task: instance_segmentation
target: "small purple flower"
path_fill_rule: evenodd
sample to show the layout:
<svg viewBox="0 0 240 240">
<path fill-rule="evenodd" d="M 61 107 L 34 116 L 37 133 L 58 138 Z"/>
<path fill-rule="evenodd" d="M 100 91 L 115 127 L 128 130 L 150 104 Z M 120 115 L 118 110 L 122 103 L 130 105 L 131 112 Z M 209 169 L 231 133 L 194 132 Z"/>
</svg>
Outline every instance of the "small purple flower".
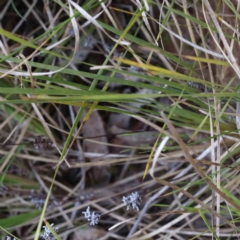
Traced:
<svg viewBox="0 0 240 240">
<path fill-rule="evenodd" d="M 93 225 L 97 225 L 100 218 L 100 215 L 99 214 L 95 214 L 95 212 L 90 213 L 92 212 L 90 212 L 90 208 L 89 205 L 85 212 L 82 212 L 82 215 L 83 213 L 85 217 L 90 223 L 88 224 L 95 226 Z"/>
<path fill-rule="evenodd" d="M 140 204 L 142 200 L 139 194 L 137 193 L 139 192 L 134 192 L 132 193 L 128 196 L 127 197 L 123 196 L 122 200 L 125 205 L 126 207 L 127 205 L 127 210 L 129 210 L 132 205 L 132 208 L 137 210 L 138 211 L 139 211 L 139 207 L 138 207 Z"/>
</svg>

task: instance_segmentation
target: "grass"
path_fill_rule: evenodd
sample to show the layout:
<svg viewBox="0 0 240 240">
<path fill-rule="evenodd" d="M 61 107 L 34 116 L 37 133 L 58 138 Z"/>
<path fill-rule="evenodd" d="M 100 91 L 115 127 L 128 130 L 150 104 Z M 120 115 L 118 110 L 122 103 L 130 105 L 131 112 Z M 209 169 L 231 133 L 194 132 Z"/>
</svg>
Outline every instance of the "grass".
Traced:
<svg viewBox="0 0 240 240">
<path fill-rule="evenodd" d="M 4 1 L 0 3 L 1 14 L 0 71 L 0 119 L 1 138 L 0 151 L 0 194 L 1 198 L 0 213 L 0 235 L 1 239 L 103 239 L 237 239 L 239 232 L 239 146 L 239 59 L 238 5 L 227 1 L 165 1 L 161 4 L 155 1 L 129 2 L 83 1 L 79 4 L 74 1 Z"/>
</svg>

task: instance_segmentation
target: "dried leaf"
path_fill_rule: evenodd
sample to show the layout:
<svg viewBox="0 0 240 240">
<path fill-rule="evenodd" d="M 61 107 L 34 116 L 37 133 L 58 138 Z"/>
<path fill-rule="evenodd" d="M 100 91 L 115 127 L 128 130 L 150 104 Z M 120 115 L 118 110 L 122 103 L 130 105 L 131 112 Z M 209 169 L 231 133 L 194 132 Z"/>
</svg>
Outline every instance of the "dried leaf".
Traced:
<svg viewBox="0 0 240 240">
<path fill-rule="evenodd" d="M 104 154 L 108 154 L 109 152 L 107 145 L 101 144 L 103 143 L 107 143 L 106 133 L 104 127 L 104 125 L 98 111 L 94 111 L 90 117 L 85 123 L 83 126 L 82 131 L 83 137 L 85 138 L 83 144 L 83 150 L 87 152 L 100 153 Z"/>
<path fill-rule="evenodd" d="M 85 123 L 83 126 L 82 131 L 83 137 L 85 138 L 83 142 L 83 149 L 85 152 L 96 153 L 109 154 L 109 150 L 107 145 L 101 143 L 107 143 L 106 133 L 104 128 L 104 124 L 98 112 L 99 111 L 94 111 L 89 118 Z M 109 174 L 105 166 L 101 167 L 95 167 L 92 168 L 93 173 L 96 180 L 99 181 L 104 182 L 108 182 L 109 176 Z M 99 158 L 95 159 L 93 157 L 92 161 L 99 161 Z"/>
</svg>

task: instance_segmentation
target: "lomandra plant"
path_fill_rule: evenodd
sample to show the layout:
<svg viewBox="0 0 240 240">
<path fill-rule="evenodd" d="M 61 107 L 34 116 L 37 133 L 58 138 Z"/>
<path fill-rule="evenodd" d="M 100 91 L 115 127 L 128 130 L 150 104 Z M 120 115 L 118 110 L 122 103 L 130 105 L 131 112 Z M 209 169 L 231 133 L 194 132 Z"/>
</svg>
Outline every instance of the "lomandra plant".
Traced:
<svg viewBox="0 0 240 240">
<path fill-rule="evenodd" d="M 239 6 L 238 1 L 188 1 L 184 0 L 172 1 L 97 1 L 93 0 L 85 1 L 11 1 L 3 0 L 0 4 L 1 19 L 0 38 L 0 96 L 1 158 L 0 163 L 1 185 L 0 226 L 2 239 L 94 239 L 214 239 L 235 239 L 239 234 L 238 218 L 240 208 L 238 188 L 238 168 L 240 118 L 239 89 Z"/>
</svg>

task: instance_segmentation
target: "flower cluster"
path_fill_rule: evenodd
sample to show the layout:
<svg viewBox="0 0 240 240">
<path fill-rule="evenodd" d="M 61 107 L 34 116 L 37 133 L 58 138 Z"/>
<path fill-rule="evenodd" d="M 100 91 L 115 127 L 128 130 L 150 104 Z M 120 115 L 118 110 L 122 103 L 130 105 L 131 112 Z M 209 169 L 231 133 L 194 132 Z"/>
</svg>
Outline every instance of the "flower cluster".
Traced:
<svg viewBox="0 0 240 240">
<path fill-rule="evenodd" d="M 40 235 L 41 238 L 45 240 L 53 240 L 55 239 L 54 236 L 50 230 L 47 226 L 43 226 L 44 230 L 43 234 Z M 58 227 L 53 227 L 54 226 L 54 224 L 50 224 L 52 225 L 50 226 L 54 228 L 52 229 L 56 232 L 58 231 Z"/>
<path fill-rule="evenodd" d="M 40 190 L 36 192 L 33 190 L 31 190 L 31 192 L 29 196 L 30 201 L 36 205 L 34 206 L 38 209 L 41 209 L 43 206 L 45 202 L 45 197 L 41 192 Z M 59 206 L 61 206 L 62 203 L 58 201 L 54 198 L 52 197 L 49 201 L 47 208 L 49 210 Z"/>
<path fill-rule="evenodd" d="M 5 193 L 8 189 L 4 184 L 1 184 L 0 187 L 0 194 L 1 194 Z"/>
<path fill-rule="evenodd" d="M 94 225 L 93 226 L 98 224 L 100 217 L 100 215 L 99 214 L 95 214 L 95 212 L 90 213 L 92 212 L 90 212 L 90 207 L 88 206 L 87 210 L 84 212 L 81 213 L 84 214 L 85 218 L 90 222 L 90 225 Z"/>
<path fill-rule="evenodd" d="M 90 48 L 91 49 L 96 45 L 97 41 L 92 35 L 88 35 L 90 36 L 86 36 L 84 39 L 83 44 L 83 48 Z"/>
<path fill-rule="evenodd" d="M 75 205 L 75 206 L 79 206 L 84 203 L 85 203 L 89 200 L 94 199 L 92 198 L 96 195 L 95 194 L 94 192 L 87 192 L 89 193 L 84 193 L 80 195 L 76 198 Z"/>
<path fill-rule="evenodd" d="M 137 193 L 139 192 L 134 192 L 132 193 L 128 196 L 127 197 L 123 196 L 122 200 L 125 205 L 126 207 L 127 205 L 127 210 L 129 210 L 132 205 L 132 208 L 137 210 L 138 212 L 139 210 L 139 206 L 142 200 L 139 194 Z"/>
<path fill-rule="evenodd" d="M 9 236 L 7 236 L 6 240 L 18 240 L 14 237 L 13 239 Z"/>
<path fill-rule="evenodd" d="M 131 209 L 129 208 L 131 207 L 139 211 L 139 206 L 142 200 L 138 192 L 134 192 L 127 196 L 126 198 L 124 195 L 122 200 L 125 206 L 127 206 L 127 210 Z M 100 217 L 100 215 L 90 211 L 90 208 L 89 205 L 85 212 L 82 212 L 89 223 L 90 225 L 94 225 L 93 226 L 98 224 Z"/>
<path fill-rule="evenodd" d="M 51 139 L 41 136 L 37 136 L 36 138 L 35 136 L 35 143 L 34 141 L 33 145 L 36 150 L 43 150 L 48 149 L 53 147 L 53 141 L 52 143 Z"/>
</svg>

